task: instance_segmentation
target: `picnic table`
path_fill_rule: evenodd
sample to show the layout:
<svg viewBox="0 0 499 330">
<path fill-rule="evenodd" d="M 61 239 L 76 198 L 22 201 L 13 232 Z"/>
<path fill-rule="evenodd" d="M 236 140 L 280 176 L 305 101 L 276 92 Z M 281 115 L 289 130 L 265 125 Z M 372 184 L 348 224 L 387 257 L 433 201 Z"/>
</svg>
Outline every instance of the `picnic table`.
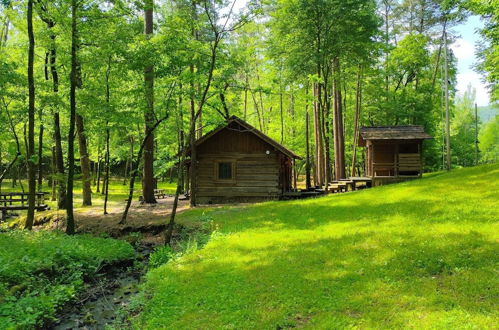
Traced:
<svg viewBox="0 0 499 330">
<path fill-rule="evenodd" d="M 156 199 L 160 199 L 168 197 L 164 189 L 154 189 L 154 195 Z M 139 197 L 139 201 L 142 202 L 144 200 L 142 195 L 140 196 Z"/>
<path fill-rule="evenodd" d="M 2 215 L 2 221 L 6 220 L 8 212 L 18 210 L 28 210 L 28 203 L 29 193 L 21 192 L 0 192 L 0 208 Z M 45 202 L 45 195 L 50 194 L 47 192 L 35 192 L 35 210 L 42 211 L 48 209 L 48 205 Z"/>
</svg>

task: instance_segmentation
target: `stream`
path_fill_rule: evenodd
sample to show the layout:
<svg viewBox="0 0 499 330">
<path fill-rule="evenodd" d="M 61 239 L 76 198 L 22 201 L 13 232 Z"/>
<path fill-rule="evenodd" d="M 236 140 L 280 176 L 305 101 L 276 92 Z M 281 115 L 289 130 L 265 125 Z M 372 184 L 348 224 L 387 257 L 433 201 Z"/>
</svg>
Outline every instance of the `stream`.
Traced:
<svg viewBox="0 0 499 330">
<path fill-rule="evenodd" d="M 132 264 L 128 265 L 114 265 L 102 271 L 100 277 L 90 282 L 87 288 L 81 296 L 80 300 L 63 309 L 58 318 L 58 321 L 50 328 L 59 330 L 76 329 L 103 329 L 108 325 L 112 325 L 116 320 L 118 310 L 128 305 L 132 297 L 140 291 L 138 287 L 144 274 L 149 255 L 153 250 L 153 245 L 141 245 L 136 247 L 138 257 L 135 262 L 135 266 L 138 262 L 141 267 L 132 267 Z"/>
</svg>

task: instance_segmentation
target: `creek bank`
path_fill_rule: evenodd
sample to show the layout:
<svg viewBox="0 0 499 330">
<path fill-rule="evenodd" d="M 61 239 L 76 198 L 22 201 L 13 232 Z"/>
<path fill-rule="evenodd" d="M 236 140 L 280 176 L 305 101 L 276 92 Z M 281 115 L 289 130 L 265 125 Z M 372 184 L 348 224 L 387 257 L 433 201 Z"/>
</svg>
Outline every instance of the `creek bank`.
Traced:
<svg viewBox="0 0 499 330">
<path fill-rule="evenodd" d="M 77 301 L 63 308 L 59 314 L 58 320 L 51 325 L 50 328 L 61 330 L 70 329 L 103 329 L 107 326 L 113 325 L 116 321 L 118 311 L 128 305 L 132 297 L 140 291 L 138 287 L 145 272 L 150 253 L 154 251 L 154 244 L 136 244 L 137 257 L 136 259 L 105 266 L 101 269 L 97 277 L 88 280 L 86 287 L 80 297 Z"/>
</svg>

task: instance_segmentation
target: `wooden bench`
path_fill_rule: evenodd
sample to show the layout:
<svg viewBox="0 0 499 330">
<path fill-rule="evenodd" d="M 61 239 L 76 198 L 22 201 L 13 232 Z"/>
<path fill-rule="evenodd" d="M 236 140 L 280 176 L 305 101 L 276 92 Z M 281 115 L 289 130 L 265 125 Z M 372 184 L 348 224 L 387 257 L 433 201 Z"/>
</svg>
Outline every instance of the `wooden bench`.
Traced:
<svg viewBox="0 0 499 330">
<path fill-rule="evenodd" d="M 6 220 L 8 212 L 11 211 L 28 210 L 28 203 L 29 193 L 17 192 L 7 192 L 5 193 L 0 193 L 0 210 L 2 214 L 1 220 L 4 221 Z M 35 210 L 40 211 L 48 210 L 48 206 L 45 202 L 45 195 L 50 194 L 47 192 L 36 192 L 35 195 Z"/>
<path fill-rule="evenodd" d="M 154 195 L 156 199 L 162 199 L 167 197 L 167 195 L 164 189 L 154 189 Z M 140 196 L 139 197 L 139 201 L 142 202 L 144 200 L 142 195 Z"/>
</svg>

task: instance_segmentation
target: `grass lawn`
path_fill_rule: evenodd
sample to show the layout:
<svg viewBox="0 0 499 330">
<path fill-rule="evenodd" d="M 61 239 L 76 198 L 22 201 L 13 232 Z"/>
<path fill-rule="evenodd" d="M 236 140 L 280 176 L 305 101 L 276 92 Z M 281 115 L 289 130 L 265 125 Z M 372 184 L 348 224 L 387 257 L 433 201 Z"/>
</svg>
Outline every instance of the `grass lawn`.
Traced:
<svg viewBox="0 0 499 330">
<path fill-rule="evenodd" d="M 192 209 L 178 215 L 181 223 L 211 219 L 218 225 L 218 231 L 204 247 L 150 271 L 143 289 L 145 294 L 143 310 L 133 321 L 136 328 L 191 328 L 280 329 L 290 327 L 319 328 L 496 328 L 499 323 L 498 301 L 499 297 L 498 257 L 499 245 L 499 165 L 487 165 L 430 175 L 420 180 L 345 194 L 340 194 L 302 201 L 261 203 L 249 206 Z"/>
<path fill-rule="evenodd" d="M 79 291 L 83 288 L 84 280 L 95 275 L 103 265 L 134 258 L 135 253 L 131 245 L 123 241 L 93 237 L 84 235 L 68 236 L 64 234 L 55 232 L 41 232 L 12 231 L 0 233 L 0 329 L 21 329 L 40 328 L 45 322 L 53 319 L 58 309 L 66 302 L 77 298 Z"/>
</svg>

